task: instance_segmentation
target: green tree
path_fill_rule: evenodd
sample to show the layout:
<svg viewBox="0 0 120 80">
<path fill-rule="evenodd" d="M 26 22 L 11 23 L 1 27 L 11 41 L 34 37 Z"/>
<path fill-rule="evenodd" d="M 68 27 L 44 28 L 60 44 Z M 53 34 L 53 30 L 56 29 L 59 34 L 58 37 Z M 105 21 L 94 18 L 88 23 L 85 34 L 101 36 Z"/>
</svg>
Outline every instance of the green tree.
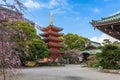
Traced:
<svg viewBox="0 0 120 80">
<path fill-rule="evenodd" d="M 36 30 L 34 27 L 29 25 L 29 23 L 23 22 L 17 22 L 14 24 L 18 29 L 19 30 L 23 33 L 25 34 L 22 34 L 22 37 L 21 36 L 17 36 L 21 38 L 20 39 L 16 38 L 16 42 L 18 42 L 19 46 L 20 44 L 19 49 L 16 49 L 22 53 L 26 53 L 21 55 L 21 60 L 23 63 L 27 60 L 34 61 L 39 58 L 43 58 L 48 56 L 49 51 L 46 44 L 44 42 L 41 38 L 37 35 Z M 24 37 L 25 35 L 25 38 L 22 38 Z"/>
<path fill-rule="evenodd" d="M 117 46 L 111 45 L 113 44 L 109 44 L 102 47 L 102 52 L 97 54 L 97 58 L 99 62 L 100 66 L 101 66 L 106 69 L 120 69 L 120 67 L 117 63 L 117 61 L 120 61 L 120 48 Z"/>
<path fill-rule="evenodd" d="M 119 47 L 120 47 L 120 42 L 116 41 L 115 41 L 111 44 Z"/>
<path fill-rule="evenodd" d="M 104 39 L 102 44 L 105 45 L 113 43 L 108 39 Z"/>
<path fill-rule="evenodd" d="M 29 53 L 30 55 L 29 60 L 42 59 L 42 58 L 47 57 L 48 57 L 48 53 L 49 51 L 47 47 L 44 42 L 45 41 L 43 41 L 39 38 L 37 39 L 33 39 L 31 42 L 31 44 L 29 44 L 30 50 L 29 48 Z M 32 56 L 32 57 L 31 58 L 31 56 Z M 32 59 L 32 58 L 33 58 L 34 59 Z"/>
<path fill-rule="evenodd" d="M 70 50 L 76 48 L 74 49 L 83 50 L 85 47 L 85 45 L 88 40 L 88 39 L 83 37 L 76 34 L 69 33 L 63 36 L 65 46 L 65 50 Z"/>
</svg>

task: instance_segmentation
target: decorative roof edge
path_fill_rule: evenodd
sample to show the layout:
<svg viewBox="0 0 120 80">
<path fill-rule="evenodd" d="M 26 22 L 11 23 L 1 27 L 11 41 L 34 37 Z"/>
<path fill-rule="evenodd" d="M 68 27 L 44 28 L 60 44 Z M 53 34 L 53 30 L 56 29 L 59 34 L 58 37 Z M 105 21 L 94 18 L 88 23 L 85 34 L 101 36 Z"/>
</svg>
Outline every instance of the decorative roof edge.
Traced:
<svg viewBox="0 0 120 80">
<path fill-rule="evenodd" d="M 61 30 L 63 30 L 63 28 L 54 26 L 55 25 L 49 25 L 46 27 L 41 27 L 41 29 L 44 29 L 50 26 L 52 26 Z"/>
<path fill-rule="evenodd" d="M 119 20 L 120 18 L 120 13 L 118 13 L 116 14 L 108 17 L 102 18 L 100 19 L 102 20 L 92 20 L 92 22 L 89 22 L 92 24 L 103 23 L 115 20 Z"/>
</svg>

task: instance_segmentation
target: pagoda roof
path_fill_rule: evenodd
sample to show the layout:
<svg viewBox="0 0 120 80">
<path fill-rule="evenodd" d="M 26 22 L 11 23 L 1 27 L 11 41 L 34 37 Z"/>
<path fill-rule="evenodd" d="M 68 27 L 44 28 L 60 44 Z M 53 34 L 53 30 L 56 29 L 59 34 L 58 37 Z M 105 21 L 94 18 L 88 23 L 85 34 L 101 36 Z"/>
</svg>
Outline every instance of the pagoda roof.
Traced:
<svg viewBox="0 0 120 80">
<path fill-rule="evenodd" d="M 58 33 L 53 31 L 49 31 L 41 34 L 40 35 L 44 37 L 50 36 L 49 35 L 58 37 L 64 35 L 62 33 Z"/>
<path fill-rule="evenodd" d="M 57 27 L 53 25 L 50 25 L 48 26 L 40 29 L 45 32 L 51 30 L 58 32 L 63 30 L 63 28 Z"/>
<path fill-rule="evenodd" d="M 64 46 L 64 45 L 52 42 L 50 42 L 49 41 L 48 46 L 52 48 L 52 47 L 59 48 L 63 48 Z"/>
<path fill-rule="evenodd" d="M 54 54 L 58 53 L 56 54 L 63 53 L 61 51 L 57 49 L 51 48 L 50 51 L 50 53 L 56 53 Z"/>
<path fill-rule="evenodd" d="M 92 20 L 91 24 L 96 25 L 96 26 L 99 25 L 105 25 L 112 24 L 120 22 L 120 13 L 116 14 L 105 18 L 101 18 L 101 20 Z"/>
<path fill-rule="evenodd" d="M 43 39 L 46 41 L 50 41 L 61 42 L 64 40 L 56 37 L 50 36 Z"/>
</svg>

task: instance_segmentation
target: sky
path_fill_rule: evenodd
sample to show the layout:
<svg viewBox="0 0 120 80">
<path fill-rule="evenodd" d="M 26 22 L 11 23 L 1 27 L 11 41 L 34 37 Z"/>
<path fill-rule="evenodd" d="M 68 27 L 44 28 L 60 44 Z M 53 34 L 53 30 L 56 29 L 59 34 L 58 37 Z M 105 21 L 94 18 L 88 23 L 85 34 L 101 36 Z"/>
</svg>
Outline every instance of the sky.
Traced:
<svg viewBox="0 0 120 80">
<path fill-rule="evenodd" d="M 98 20 L 102 18 L 100 17 L 107 17 L 120 12 L 120 0 L 22 0 L 22 1 L 27 8 L 27 10 L 24 14 L 25 17 L 31 20 L 37 24 L 43 27 L 47 27 L 50 23 L 50 11 L 54 12 L 53 13 L 53 23 L 55 26 L 63 28 L 63 31 L 60 33 L 68 34 L 66 33 L 70 33 L 79 34 L 77 35 L 82 36 L 90 39 L 91 40 L 99 42 L 102 42 L 103 39 L 107 38 L 111 40 L 112 41 L 116 40 L 96 29 L 95 30 L 91 24 L 90 25 L 91 20 Z M 38 32 L 41 33 L 41 31 Z"/>
</svg>

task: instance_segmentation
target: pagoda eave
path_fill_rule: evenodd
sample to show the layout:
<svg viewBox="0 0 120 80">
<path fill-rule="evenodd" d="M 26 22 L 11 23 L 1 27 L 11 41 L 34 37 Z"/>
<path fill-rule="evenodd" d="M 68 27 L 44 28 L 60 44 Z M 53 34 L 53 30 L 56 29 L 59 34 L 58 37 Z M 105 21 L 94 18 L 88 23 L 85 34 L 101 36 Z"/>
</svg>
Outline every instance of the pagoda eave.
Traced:
<svg viewBox="0 0 120 80">
<path fill-rule="evenodd" d="M 52 36 L 59 37 L 64 35 L 61 33 L 56 33 L 48 32 L 46 33 L 40 34 L 40 36 L 44 37 L 48 37 L 50 35 L 54 35 Z"/>
<path fill-rule="evenodd" d="M 45 42 L 53 41 L 54 42 L 63 42 L 63 40 L 59 40 L 49 39 L 44 39 Z"/>
<path fill-rule="evenodd" d="M 57 49 L 52 49 L 51 47 L 50 52 L 50 53 L 54 54 L 58 54 L 63 53 L 61 51 Z"/>
<path fill-rule="evenodd" d="M 54 30 L 52 31 L 58 32 L 64 30 L 62 28 L 56 27 L 53 25 L 49 25 L 49 26 L 45 28 L 41 28 L 42 31 L 44 32 L 48 32 L 50 30 Z"/>
<path fill-rule="evenodd" d="M 64 48 L 64 46 L 56 45 L 58 46 L 49 44 L 48 46 L 51 48 L 58 48 L 56 49 Z"/>
<path fill-rule="evenodd" d="M 64 40 L 59 38 L 53 37 L 52 36 L 50 37 L 44 38 L 44 41 L 48 42 L 46 41 L 50 42 L 49 41 L 62 42 Z"/>
<path fill-rule="evenodd" d="M 47 44 L 49 47 L 53 47 L 60 48 L 64 48 L 64 46 L 60 44 L 56 44 L 56 43 L 51 42 Z"/>
</svg>

